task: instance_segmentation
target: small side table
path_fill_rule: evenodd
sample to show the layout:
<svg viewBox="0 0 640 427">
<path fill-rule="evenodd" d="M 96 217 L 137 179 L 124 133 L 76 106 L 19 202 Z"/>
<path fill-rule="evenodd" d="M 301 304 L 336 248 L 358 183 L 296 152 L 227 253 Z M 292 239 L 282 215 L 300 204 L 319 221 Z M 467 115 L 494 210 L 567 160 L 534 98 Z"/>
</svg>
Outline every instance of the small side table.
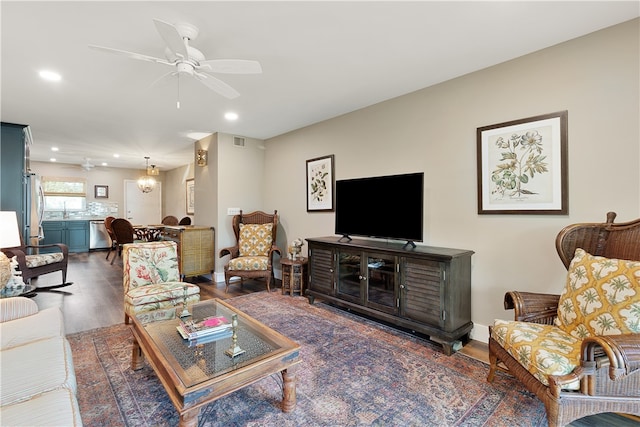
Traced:
<svg viewBox="0 0 640 427">
<path fill-rule="evenodd" d="M 282 292 L 283 296 L 287 291 L 292 297 L 295 292 L 299 292 L 302 297 L 306 286 L 307 276 L 307 272 L 308 258 L 300 258 L 293 260 L 286 258 L 281 258 L 282 278 Z"/>
</svg>

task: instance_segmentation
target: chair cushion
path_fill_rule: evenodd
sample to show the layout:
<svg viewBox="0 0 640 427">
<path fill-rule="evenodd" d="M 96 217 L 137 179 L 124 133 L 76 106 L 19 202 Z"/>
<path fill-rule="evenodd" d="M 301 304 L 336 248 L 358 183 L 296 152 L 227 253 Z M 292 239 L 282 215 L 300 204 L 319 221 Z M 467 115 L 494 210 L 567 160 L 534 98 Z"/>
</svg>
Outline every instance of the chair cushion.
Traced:
<svg viewBox="0 0 640 427">
<path fill-rule="evenodd" d="M 240 256 L 242 257 L 235 258 L 231 260 L 228 265 L 228 270 L 232 270 L 236 271 L 240 270 L 245 271 L 260 271 L 268 269 L 269 262 L 269 258 L 266 256 Z"/>
<path fill-rule="evenodd" d="M 273 223 L 263 224 L 244 224 L 240 223 L 239 244 L 239 254 L 241 257 L 246 256 L 268 256 L 273 242 L 272 233 L 273 227 Z"/>
<path fill-rule="evenodd" d="M 2 406 L 30 399 L 42 393 L 58 389 L 68 389 L 75 395 L 77 388 L 71 350 L 68 341 L 62 336 L 48 339 L 36 341 L 29 344 L 2 350 L 0 354 L 0 364 L 2 375 L 0 379 L 1 384 L 0 391 L 0 399 Z M 15 369 L 16 366 L 28 366 L 28 369 Z"/>
<path fill-rule="evenodd" d="M 0 350 L 4 350 L 10 348 L 15 347 L 39 340 L 65 336 L 63 314 L 59 307 L 49 307 L 34 314 L 0 324 Z M 11 300 L 16 298 L 8 298 L 5 300 Z"/>
<path fill-rule="evenodd" d="M 155 304 L 165 301 L 175 301 L 173 305 L 182 304 L 185 292 L 186 285 L 187 298 L 194 295 L 199 295 L 199 287 L 193 284 L 177 281 L 165 282 L 157 284 L 152 284 L 135 288 L 131 288 L 125 293 L 124 297 L 125 303 L 135 306 Z"/>
<path fill-rule="evenodd" d="M 28 268 L 32 268 L 50 264 L 61 262 L 64 260 L 64 256 L 62 252 L 55 252 L 55 253 L 32 255 L 26 255 L 25 258 L 26 264 Z"/>
<path fill-rule="evenodd" d="M 128 284 L 129 289 L 147 285 L 168 282 L 180 282 L 179 271 L 175 242 L 167 241 L 154 242 L 127 244 L 123 246 L 123 261 L 124 269 L 123 273 L 124 277 L 123 283 Z M 125 288 L 125 292 L 129 291 Z"/>
<path fill-rule="evenodd" d="M 576 337 L 581 338 L 590 336 L 615 335 L 629 333 L 640 333 L 640 262 L 614 259 L 591 255 L 578 247 L 569 268 L 565 287 L 561 295 L 558 307 L 557 325 L 566 332 Z"/>
<path fill-rule="evenodd" d="M 2 406 L 2 424 L 9 426 L 82 426 L 81 416 L 77 400 L 73 392 L 67 389 L 56 389 L 37 396 L 31 399 L 18 403 Z"/>
<path fill-rule="evenodd" d="M 549 385 L 547 375 L 563 375 L 571 373 L 580 363 L 581 340 L 568 334 L 556 326 L 514 321 L 498 320 L 494 322 L 491 337 L 499 343 L 506 351 L 543 384 Z M 563 387 L 566 390 L 579 390 L 579 379 Z"/>
</svg>

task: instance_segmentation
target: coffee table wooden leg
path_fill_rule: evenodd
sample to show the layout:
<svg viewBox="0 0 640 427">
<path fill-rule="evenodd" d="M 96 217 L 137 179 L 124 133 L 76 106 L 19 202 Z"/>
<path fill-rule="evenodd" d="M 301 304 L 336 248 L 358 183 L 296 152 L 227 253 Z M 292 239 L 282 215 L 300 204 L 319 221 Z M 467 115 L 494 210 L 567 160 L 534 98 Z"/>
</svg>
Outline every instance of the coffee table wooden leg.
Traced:
<svg viewBox="0 0 640 427">
<path fill-rule="evenodd" d="M 144 362 L 144 355 L 136 339 L 134 339 L 132 348 L 131 369 L 134 370 L 138 370 L 143 368 Z"/>
<path fill-rule="evenodd" d="M 283 393 L 282 412 L 291 412 L 295 408 L 296 404 L 296 381 L 295 372 L 286 369 L 281 372 L 283 380 Z"/>
<path fill-rule="evenodd" d="M 196 408 L 189 411 L 185 413 L 180 415 L 179 427 L 195 427 L 198 425 L 198 421 L 200 409 Z"/>
</svg>

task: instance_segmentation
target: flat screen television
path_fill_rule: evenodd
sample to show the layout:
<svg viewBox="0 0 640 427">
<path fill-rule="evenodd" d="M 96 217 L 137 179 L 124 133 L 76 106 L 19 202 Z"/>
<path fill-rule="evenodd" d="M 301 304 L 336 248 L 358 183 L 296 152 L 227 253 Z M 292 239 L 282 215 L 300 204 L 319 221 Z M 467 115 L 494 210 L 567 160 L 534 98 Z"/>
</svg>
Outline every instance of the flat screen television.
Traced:
<svg viewBox="0 0 640 427">
<path fill-rule="evenodd" d="M 335 233 L 347 238 L 351 236 L 360 236 L 391 239 L 404 240 L 412 244 L 416 241 L 421 242 L 423 238 L 423 225 L 424 173 L 411 173 L 405 174 L 341 180 L 336 181 Z"/>
</svg>

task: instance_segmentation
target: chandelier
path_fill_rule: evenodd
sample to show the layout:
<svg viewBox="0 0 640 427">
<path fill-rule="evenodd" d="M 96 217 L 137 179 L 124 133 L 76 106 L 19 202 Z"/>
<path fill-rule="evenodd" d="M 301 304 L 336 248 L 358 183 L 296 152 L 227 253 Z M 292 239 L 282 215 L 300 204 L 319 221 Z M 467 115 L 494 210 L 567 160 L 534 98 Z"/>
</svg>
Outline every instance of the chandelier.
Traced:
<svg viewBox="0 0 640 427">
<path fill-rule="evenodd" d="M 158 175 L 158 171 L 154 165 L 149 166 L 149 157 L 145 155 L 146 163 L 146 174 L 140 177 L 137 182 L 138 187 L 143 193 L 147 193 L 152 192 L 156 185 L 156 181 L 152 175 Z"/>
</svg>

